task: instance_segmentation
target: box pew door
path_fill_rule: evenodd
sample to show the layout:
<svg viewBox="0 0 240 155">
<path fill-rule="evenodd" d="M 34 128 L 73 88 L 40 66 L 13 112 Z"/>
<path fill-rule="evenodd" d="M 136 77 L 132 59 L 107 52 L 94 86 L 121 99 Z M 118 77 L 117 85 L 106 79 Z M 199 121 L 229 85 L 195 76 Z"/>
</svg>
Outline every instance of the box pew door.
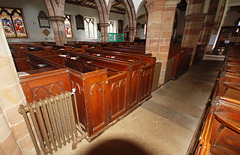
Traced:
<svg viewBox="0 0 240 155">
<path fill-rule="evenodd" d="M 114 120 L 123 114 L 127 111 L 127 106 L 129 94 L 129 72 L 125 72 L 111 77 L 106 81 L 107 87 L 107 96 L 109 111 L 109 120 L 110 122 Z"/>
<path fill-rule="evenodd" d="M 138 102 L 139 89 L 140 85 L 140 65 L 135 65 L 130 68 L 130 86 L 129 84 L 130 89 L 128 90 L 130 90 L 129 95 L 129 108 L 131 108 L 135 106 Z"/>
<path fill-rule="evenodd" d="M 80 72 L 70 69 L 69 70 L 70 84 L 72 89 L 75 89 L 76 99 L 77 108 L 78 114 L 74 116 L 78 117 L 75 119 L 78 120 L 83 129 L 86 131 L 87 123 L 86 115 L 86 111 L 84 95 L 83 82 L 82 77 Z M 74 108 L 76 108 L 75 106 L 74 104 Z"/>
<path fill-rule="evenodd" d="M 86 109 L 87 116 L 88 132 L 90 137 L 105 127 L 108 123 L 107 99 L 106 96 L 106 85 L 105 81 L 107 80 L 107 71 L 108 70 L 104 69 L 103 70 L 91 72 L 83 74 L 82 73 L 83 80 L 84 94 Z"/>
<path fill-rule="evenodd" d="M 142 67 L 141 70 L 140 76 L 141 80 L 139 92 L 139 101 L 141 101 L 151 95 L 151 91 L 152 87 L 153 76 L 155 64 L 149 64 L 147 65 Z"/>
</svg>

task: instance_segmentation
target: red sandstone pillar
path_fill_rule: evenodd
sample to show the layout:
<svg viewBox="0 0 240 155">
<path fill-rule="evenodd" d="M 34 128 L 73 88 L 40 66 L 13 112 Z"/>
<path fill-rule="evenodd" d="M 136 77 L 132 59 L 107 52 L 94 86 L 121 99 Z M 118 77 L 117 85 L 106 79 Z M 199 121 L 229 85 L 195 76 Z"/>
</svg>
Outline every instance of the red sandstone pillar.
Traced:
<svg viewBox="0 0 240 155">
<path fill-rule="evenodd" d="M 218 15 L 217 20 L 214 24 L 212 30 L 210 32 L 211 35 L 217 35 L 218 31 L 219 28 L 222 20 L 225 8 L 226 2 L 226 0 L 223 0 L 221 4 L 221 7 Z M 206 52 L 209 53 L 213 52 L 212 51 L 212 49 L 213 45 L 209 45 L 209 43 L 206 48 Z"/>
<path fill-rule="evenodd" d="M 53 27 L 54 37 L 56 44 L 56 45 L 60 45 L 62 46 L 67 43 L 65 30 L 64 21 L 64 17 L 62 16 L 49 16 L 49 18 L 51 22 Z"/>
<path fill-rule="evenodd" d="M 164 82 L 166 70 L 169 51 L 172 32 L 173 25 L 174 21 L 176 6 L 179 1 L 177 0 L 147 0 L 148 18 L 147 36 L 146 45 L 146 53 L 152 53 L 153 56 L 156 57 L 156 61 L 162 63 L 161 68 L 159 81 L 159 85 L 162 85 Z"/>
<path fill-rule="evenodd" d="M 204 5 L 204 1 L 196 0 L 189 0 L 188 3 L 188 4 L 185 17 L 186 18 L 186 22 L 185 27 L 183 38 L 181 46 L 184 47 L 193 48 L 193 53 L 192 58 L 190 64 L 191 65 L 193 61 L 195 55 L 196 47 L 200 37 L 200 35 L 202 28 L 203 22 L 205 18 L 206 14 L 204 13 L 203 12 Z"/>
<path fill-rule="evenodd" d="M 134 42 L 135 37 L 136 33 L 136 27 L 130 27 L 129 30 L 129 40 L 130 42 Z"/>
<path fill-rule="evenodd" d="M 201 43 L 199 44 L 203 44 L 206 45 L 210 38 L 210 32 L 214 23 L 214 20 L 216 13 L 218 5 L 218 0 L 211 0 L 208 10 L 207 16 L 206 17 L 204 21 L 203 28 L 199 42 Z"/>
<path fill-rule="evenodd" d="M 63 44 L 67 43 L 65 30 L 64 21 L 64 10 L 65 0 L 44 0 L 45 3 L 48 10 L 49 16 L 49 18 L 51 21 L 53 28 L 54 35 L 55 41 L 57 45 L 65 45 Z"/>
<path fill-rule="evenodd" d="M 101 43 L 107 43 L 108 42 L 107 33 L 108 35 L 108 30 L 107 29 L 109 24 L 107 23 L 99 23 L 99 24 L 101 31 Z"/>
</svg>

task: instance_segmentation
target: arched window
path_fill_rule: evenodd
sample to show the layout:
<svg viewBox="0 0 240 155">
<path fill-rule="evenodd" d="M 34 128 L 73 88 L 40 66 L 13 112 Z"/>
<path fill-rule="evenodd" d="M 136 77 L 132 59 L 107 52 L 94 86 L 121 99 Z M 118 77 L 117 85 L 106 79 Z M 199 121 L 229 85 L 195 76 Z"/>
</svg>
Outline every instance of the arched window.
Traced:
<svg viewBox="0 0 240 155">
<path fill-rule="evenodd" d="M 27 37 L 27 35 L 26 31 L 25 26 L 22 15 L 22 10 L 18 8 L 5 8 L 1 7 L 0 10 L 0 16 L 1 20 L 4 30 L 5 34 L 7 38 L 12 38 L 16 37 L 23 38 Z"/>
<path fill-rule="evenodd" d="M 116 33 L 116 26 L 114 25 L 116 25 L 115 22 L 116 21 L 113 21 L 109 20 L 108 25 L 109 23 L 108 28 L 108 33 Z"/>
<path fill-rule="evenodd" d="M 69 15 L 65 15 L 65 19 L 64 22 L 65 26 L 66 36 L 68 38 L 72 38 L 72 33 L 71 20 L 71 16 Z"/>
<path fill-rule="evenodd" d="M 86 38 L 96 38 L 95 35 L 95 25 L 94 27 L 95 23 L 95 19 L 90 17 L 84 17 L 84 22 L 85 34 Z"/>
</svg>

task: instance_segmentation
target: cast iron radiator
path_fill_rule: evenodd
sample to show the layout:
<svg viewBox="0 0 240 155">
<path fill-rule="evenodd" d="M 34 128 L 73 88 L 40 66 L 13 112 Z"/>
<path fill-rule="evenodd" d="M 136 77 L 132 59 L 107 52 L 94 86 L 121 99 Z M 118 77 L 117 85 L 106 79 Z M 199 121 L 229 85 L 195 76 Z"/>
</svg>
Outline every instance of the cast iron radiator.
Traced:
<svg viewBox="0 0 240 155">
<path fill-rule="evenodd" d="M 76 147 L 76 143 L 79 142 L 87 136 L 87 134 L 81 130 L 79 119 L 74 118 L 78 118 L 78 114 L 75 94 L 73 92 L 73 97 L 70 92 L 66 92 L 59 95 L 53 96 L 37 102 L 27 103 L 27 105 L 20 105 L 19 111 L 23 116 L 29 132 L 33 143 L 37 153 L 43 152 L 44 154 L 53 153 L 53 150 L 57 151 L 58 148 L 62 148 L 64 146 L 68 143 L 72 142 L 72 148 L 75 149 Z"/>
</svg>

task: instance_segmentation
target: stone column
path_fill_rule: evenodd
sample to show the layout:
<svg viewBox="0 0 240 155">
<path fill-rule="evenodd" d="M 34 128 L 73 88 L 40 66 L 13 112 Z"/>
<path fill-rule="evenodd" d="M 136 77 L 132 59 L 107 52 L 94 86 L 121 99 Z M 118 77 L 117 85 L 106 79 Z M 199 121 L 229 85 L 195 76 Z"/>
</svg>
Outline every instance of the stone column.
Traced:
<svg viewBox="0 0 240 155">
<path fill-rule="evenodd" d="M 99 23 L 99 24 L 101 31 L 101 43 L 107 43 L 108 41 L 107 35 L 108 33 L 108 29 L 107 29 L 109 24 L 107 23 Z"/>
<path fill-rule="evenodd" d="M 200 33 L 202 29 L 203 22 L 207 14 L 203 13 L 204 1 L 194 0 L 189 0 L 188 3 L 188 4 L 185 17 L 186 19 L 186 21 L 184 33 L 181 46 L 184 47 L 193 48 L 193 53 L 192 58 L 190 64 L 191 65 L 193 61 L 196 49 L 196 47 L 200 37 Z"/>
<path fill-rule="evenodd" d="M 218 17 L 217 16 L 217 21 L 215 22 L 214 23 L 212 30 L 210 32 L 211 35 L 217 35 L 219 29 L 223 16 L 226 4 L 226 0 L 223 0 L 221 6 Z M 209 45 L 209 43 L 206 48 L 206 52 L 209 53 L 213 52 L 212 51 L 212 49 L 213 45 Z"/>
<path fill-rule="evenodd" d="M 135 37 L 136 33 L 136 27 L 130 27 L 129 30 L 129 40 L 130 42 L 134 42 Z"/>
<path fill-rule="evenodd" d="M 2 24 L 0 24 L 0 40 L 1 44 L 0 49 L 0 86 L 1 84 L 0 91 L 0 154 L 7 154 L 5 155 L 12 154 L 36 154 L 35 150 L 33 145 L 29 134 L 23 118 L 21 114 L 19 114 L 18 109 L 20 104 L 25 104 L 26 102 L 24 94 L 21 86 L 19 82 L 19 78 L 17 74 L 15 66 L 13 61 L 12 56 L 7 43 L 3 29 Z"/>
<path fill-rule="evenodd" d="M 176 6 L 179 1 L 175 0 L 147 0 L 148 18 L 147 36 L 146 45 L 146 53 L 152 53 L 153 56 L 156 57 L 156 61 L 162 63 L 159 81 L 159 85 L 162 85 L 164 82 L 167 64 L 169 51 L 172 32 L 173 25 L 174 21 Z"/>
<path fill-rule="evenodd" d="M 67 43 L 66 36 L 65 28 L 64 23 L 64 17 L 60 16 L 49 16 L 49 18 L 52 24 L 53 28 L 54 36 L 56 44 L 56 45 L 60 45 L 62 46 Z"/>
<path fill-rule="evenodd" d="M 211 0 L 208 10 L 207 16 L 206 17 L 204 21 L 203 28 L 199 42 L 201 44 L 202 44 L 206 45 L 210 38 L 210 31 L 214 23 L 214 20 L 216 13 L 218 5 L 218 0 Z"/>
</svg>

